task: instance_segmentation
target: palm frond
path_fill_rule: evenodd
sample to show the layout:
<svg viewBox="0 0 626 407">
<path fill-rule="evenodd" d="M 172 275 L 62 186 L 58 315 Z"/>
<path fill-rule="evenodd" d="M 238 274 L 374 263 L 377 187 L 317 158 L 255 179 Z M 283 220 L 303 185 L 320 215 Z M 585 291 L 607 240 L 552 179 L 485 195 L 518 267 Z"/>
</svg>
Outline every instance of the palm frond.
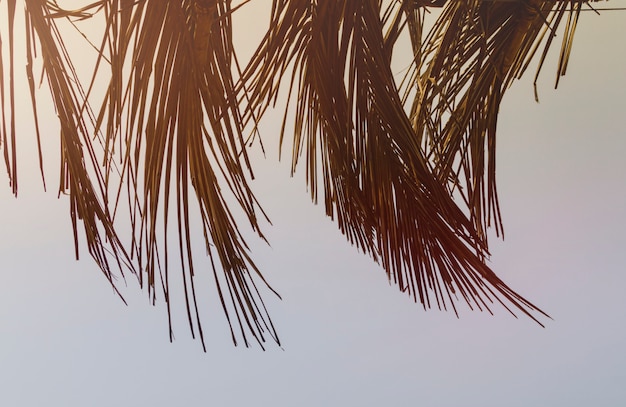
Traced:
<svg viewBox="0 0 626 407">
<path fill-rule="evenodd" d="M 110 261 L 113 260 L 116 269 L 123 273 L 123 269 L 130 266 L 129 257 L 115 230 L 107 205 L 105 182 L 99 171 L 97 152 L 92 145 L 89 122 L 88 108 L 85 104 L 85 96 L 60 34 L 53 19 L 49 18 L 48 2 L 29 0 L 25 2 L 27 50 L 28 61 L 32 62 L 36 48 L 34 37 L 39 41 L 44 74 L 51 92 L 55 109 L 60 125 L 61 167 L 59 189 L 59 194 L 67 194 L 69 198 L 71 219 L 73 227 L 76 257 L 79 256 L 78 227 L 82 223 L 88 250 L 114 288 L 116 275 Z M 27 69 L 33 107 L 36 107 L 33 80 L 32 64 L 28 64 Z M 17 194 L 17 186 L 16 157 L 14 155 L 10 175 L 15 193 Z M 15 100 L 11 98 L 11 113 L 15 112 Z M 15 149 L 15 140 L 12 140 L 12 149 Z M 41 130 L 37 129 L 38 140 Z M 40 148 L 40 167 L 42 165 Z"/>
<path fill-rule="evenodd" d="M 77 257 L 81 224 L 89 252 L 112 285 L 125 269 L 135 273 L 154 303 L 159 285 L 167 303 L 172 337 L 170 245 L 177 245 L 181 286 L 191 332 L 205 343 L 195 285 L 199 269 L 194 248 L 199 233 L 233 340 L 253 338 L 262 346 L 267 337 L 279 342 L 257 286 L 259 282 L 273 292 L 252 260 L 236 218 L 241 213 L 257 236 L 264 240 L 260 227 L 266 218 L 247 182 L 253 175 L 243 134 L 248 125 L 255 127 L 286 85 L 288 93 L 280 144 L 286 142 L 288 121 L 293 118 L 292 171 L 304 164 L 312 201 L 323 199 L 326 211 L 349 241 L 382 265 L 390 280 L 425 307 L 456 308 L 457 300 L 489 312 L 494 301 L 534 319 L 543 312 L 508 287 L 485 263 L 488 257 L 487 228 L 502 230 L 495 178 L 497 115 L 505 92 L 538 55 L 540 71 L 557 32 L 564 25 L 556 79 L 565 73 L 579 15 L 587 1 L 574 0 L 401 0 L 272 0 L 270 25 L 254 56 L 241 73 L 233 45 L 232 13 L 250 0 L 233 5 L 231 0 L 100 0 L 70 11 L 49 0 L 25 0 L 27 76 L 38 141 L 45 133 L 39 128 L 33 64 L 40 57 L 60 125 L 61 164 L 59 193 L 68 194 Z M 17 0 L 6 0 L 7 28 L 0 32 L 0 145 L 13 194 L 18 193 L 14 42 Z M 99 41 L 90 43 L 99 53 L 90 84 L 84 88 L 57 24 L 60 19 L 83 20 L 102 15 L 105 27 Z M 397 84 L 391 69 L 393 57 L 401 52 L 410 54 L 414 63 L 403 81 Z M 433 27 L 424 35 L 426 10 L 444 6 Z M 95 97 L 99 74 L 106 76 L 108 85 L 103 99 Z M 118 237 L 119 224 L 130 224 L 130 244 Z M 8 53 L 3 49 L 2 34 L 8 35 Z M 39 146 L 39 163 L 43 179 L 43 154 Z M 99 100 L 99 109 L 92 110 L 93 99 Z"/>
<path fill-rule="evenodd" d="M 505 92 L 515 78 L 520 78 L 542 43 L 545 47 L 539 62 L 538 74 L 564 15 L 568 14 L 558 69 L 559 75 L 564 74 L 570 52 L 577 19 L 585 1 L 534 1 L 450 1 L 415 56 L 415 66 L 404 92 L 404 100 L 409 101 L 413 95 L 410 112 L 412 124 L 428 159 L 434 163 L 434 171 L 441 182 L 448 184 L 451 194 L 456 193 L 468 208 L 475 227 L 481 239 L 486 239 L 488 226 L 494 226 L 497 234 L 503 232 L 496 187 L 496 133 L 499 108 Z"/>
<path fill-rule="evenodd" d="M 239 113 L 232 75 L 233 51 L 229 1 L 188 1 L 177 2 L 144 1 L 139 3 L 110 1 L 105 6 L 109 27 L 106 40 L 111 59 L 111 84 L 99 116 L 99 122 L 106 123 L 106 152 L 118 144 L 122 175 L 119 186 L 131 186 L 128 192 L 134 238 L 131 252 L 137 255 L 139 264 L 153 297 L 155 284 L 160 279 L 169 309 L 169 265 L 167 249 L 170 202 L 175 205 L 181 271 L 190 328 L 203 338 L 200 315 L 197 304 L 194 277 L 197 272 L 192 251 L 192 202 L 196 202 L 202 225 L 206 252 L 210 258 L 218 294 L 235 342 L 238 335 L 233 329 L 237 326 L 246 345 L 250 334 L 262 345 L 267 334 L 279 341 L 258 291 L 255 280 L 265 281 L 251 259 L 232 212 L 233 202 L 222 193 L 224 185 L 262 239 L 258 217 L 259 208 L 247 182 L 246 170 L 251 171 L 242 134 L 243 127 Z M 107 177 L 114 172 L 114 155 L 105 157 Z M 163 266 L 159 261 L 159 250 L 164 250 L 165 260 Z M 128 60 L 130 65 L 128 76 L 124 70 Z"/>
<path fill-rule="evenodd" d="M 252 174 L 242 134 L 243 127 L 234 90 L 231 2 L 191 0 L 176 2 L 120 0 L 100 1 L 78 10 L 64 10 L 53 1 L 25 0 L 29 62 L 39 44 L 43 66 L 61 127 L 60 135 L 62 160 L 60 191 L 69 195 L 71 217 L 78 256 L 78 230 L 82 222 L 89 251 L 115 288 L 115 275 L 110 263 L 113 258 L 121 273 L 126 268 L 137 274 L 140 284 L 147 287 L 151 300 L 156 301 L 156 287 L 160 284 L 167 302 L 171 336 L 169 229 L 171 215 L 175 217 L 182 286 L 191 332 L 204 340 L 196 293 L 195 277 L 198 271 L 192 250 L 194 232 L 202 234 L 218 296 L 228 321 L 235 344 L 240 337 L 248 346 L 250 334 L 262 346 L 268 336 L 278 343 L 278 338 L 260 295 L 258 283 L 267 284 L 249 255 L 248 248 L 236 222 L 232 209 L 239 207 L 261 239 L 260 223 L 265 217 L 246 181 Z M 91 84 L 85 92 L 55 21 L 62 18 L 88 19 L 92 12 L 104 16 L 105 27 Z M 10 59 L 9 94 L 10 120 L 5 116 L 4 87 L 2 93 L 3 130 L 2 135 L 6 164 L 13 189 L 17 194 L 12 46 L 13 24 L 9 28 Z M 97 115 L 93 113 L 88 102 L 97 81 L 96 76 L 103 72 L 111 79 Z M 128 205 L 131 229 L 130 246 L 123 245 L 116 232 L 124 199 Z M 10 22 L 13 18 L 16 2 L 10 0 Z M 197 213 L 201 221 L 199 229 L 191 220 Z"/>
<path fill-rule="evenodd" d="M 382 264 L 392 281 L 426 307 L 454 307 L 457 299 L 463 299 L 472 307 L 489 310 L 493 301 L 511 304 L 529 315 L 537 309 L 506 286 L 484 262 L 487 252 L 484 239 L 475 229 L 473 224 L 456 204 L 423 153 L 416 133 L 404 109 L 391 70 L 391 47 L 397 34 L 393 33 L 396 18 L 385 36 L 379 1 L 275 1 L 270 31 L 243 76 L 251 90 L 249 117 L 259 117 L 276 96 L 289 64 L 293 65 L 292 80 L 296 82 L 295 124 L 292 158 L 292 171 L 304 155 L 307 177 L 313 200 L 317 199 L 319 189 L 323 190 L 327 215 L 336 219 L 339 227 L 349 240 Z M 414 8 L 405 7 L 401 10 L 412 17 L 410 28 L 421 29 Z"/>
</svg>

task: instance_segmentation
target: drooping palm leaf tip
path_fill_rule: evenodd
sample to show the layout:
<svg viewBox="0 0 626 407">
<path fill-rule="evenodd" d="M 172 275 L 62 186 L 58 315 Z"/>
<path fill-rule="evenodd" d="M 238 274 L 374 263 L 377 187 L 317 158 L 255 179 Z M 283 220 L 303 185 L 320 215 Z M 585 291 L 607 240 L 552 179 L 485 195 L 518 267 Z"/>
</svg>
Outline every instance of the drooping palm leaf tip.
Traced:
<svg viewBox="0 0 626 407">
<path fill-rule="evenodd" d="M 35 79 L 42 75 L 34 68 L 41 65 L 60 124 L 61 170 L 59 193 L 68 194 L 77 258 L 81 223 L 89 252 L 115 288 L 117 276 L 130 269 L 155 302 L 159 285 L 167 304 L 172 338 L 171 284 L 181 284 L 190 330 L 204 342 L 196 285 L 197 276 L 208 271 L 197 267 L 198 247 L 205 248 L 217 294 L 235 342 L 279 340 L 261 297 L 259 284 L 273 292 L 254 263 L 235 218 L 243 214 L 258 237 L 264 216 L 247 182 L 253 175 L 245 139 L 286 85 L 289 93 L 280 145 L 293 127 L 292 172 L 303 163 L 312 199 L 323 197 L 325 208 L 347 239 L 382 265 L 391 281 L 425 307 L 456 308 L 456 301 L 463 300 L 472 308 L 490 311 L 494 302 L 535 319 L 543 312 L 508 287 L 486 264 L 488 254 L 487 229 L 492 225 L 498 235 L 502 230 L 495 180 L 497 114 L 504 93 L 536 55 L 541 69 L 547 51 L 558 36 L 562 38 L 558 74 L 564 75 L 579 14 L 589 3 L 581 1 L 497 0 L 440 1 L 316 0 L 273 0 L 269 29 L 246 67 L 236 57 L 233 38 L 233 14 L 248 1 L 210 0 L 101 0 L 77 10 L 65 10 L 50 0 L 4 0 L 7 22 L 0 35 L 8 38 L 8 47 L 0 51 L 1 146 L 12 192 L 18 194 L 15 73 L 16 11 L 24 9 L 27 73 L 37 137 L 51 137 L 38 129 Z M 80 50 L 66 44 L 59 24 L 88 18 L 102 22 L 102 37 L 90 39 L 97 51 L 92 79 L 85 81 L 72 64 Z M 412 62 L 404 78 L 394 76 L 393 58 L 410 53 Z M 432 8 L 444 6 L 429 32 L 423 25 Z M 108 78 L 104 97 L 96 97 L 97 76 Z M 43 179 L 43 156 L 40 146 L 39 161 Z"/>
</svg>

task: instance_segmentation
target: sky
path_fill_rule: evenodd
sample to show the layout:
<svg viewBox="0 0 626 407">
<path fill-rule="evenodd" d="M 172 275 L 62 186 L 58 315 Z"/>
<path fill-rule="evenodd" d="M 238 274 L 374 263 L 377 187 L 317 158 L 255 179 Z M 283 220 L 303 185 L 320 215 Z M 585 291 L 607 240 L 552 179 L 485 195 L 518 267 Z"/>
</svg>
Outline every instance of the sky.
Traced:
<svg viewBox="0 0 626 407">
<path fill-rule="evenodd" d="M 387 283 L 384 271 L 349 245 L 320 207 L 312 206 L 301 177 L 289 178 L 288 162 L 277 163 L 270 136 L 280 123 L 272 117 L 266 125 L 268 158 L 255 160 L 257 178 L 251 185 L 274 223 L 264 231 L 272 245 L 251 241 L 254 258 L 282 299 L 265 297 L 283 347 L 233 347 L 219 308 L 205 310 L 207 354 L 189 334 L 182 309 L 175 321 L 175 342 L 169 342 L 164 304 L 153 307 L 131 278 L 124 293 L 129 305 L 121 303 L 88 255 L 75 262 L 67 199 L 56 199 L 55 171 L 49 173 L 50 192 L 44 193 L 36 172 L 23 171 L 20 199 L 11 198 L 9 187 L 0 188 L 0 406 L 154 406 L 191 405 L 242 406 L 459 406 L 614 406 L 626 404 L 626 294 L 626 260 L 623 247 L 626 242 L 626 116 L 624 112 L 626 89 L 626 12 L 607 12 L 599 16 L 586 12 L 580 21 L 568 74 L 553 91 L 554 63 L 545 67 L 540 83 L 540 104 L 534 101 L 531 76 L 514 84 L 504 101 L 499 122 L 498 179 L 506 240 L 491 239 L 491 266 L 502 279 L 551 315 L 544 328 L 525 318 L 516 319 L 497 307 L 494 316 L 460 307 L 460 316 L 435 310 L 426 312 Z M 23 167 L 35 166 L 34 156 L 23 159 Z M 54 131 L 48 140 L 54 153 Z"/>
</svg>

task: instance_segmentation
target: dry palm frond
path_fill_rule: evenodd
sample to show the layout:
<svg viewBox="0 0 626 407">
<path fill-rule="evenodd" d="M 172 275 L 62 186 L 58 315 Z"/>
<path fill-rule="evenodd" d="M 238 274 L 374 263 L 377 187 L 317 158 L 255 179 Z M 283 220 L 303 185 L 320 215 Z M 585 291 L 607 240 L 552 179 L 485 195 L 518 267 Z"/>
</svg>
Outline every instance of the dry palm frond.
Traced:
<svg viewBox="0 0 626 407">
<path fill-rule="evenodd" d="M 391 279 L 426 307 L 437 306 L 444 309 L 461 297 L 472 307 L 489 310 L 493 300 L 511 304 L 529 315 L 537 309 L 506 286 L 483 261 L 487 254 L 484 240 L 461 210 L 431 168 L 402 104 L 390 68 L 394 26 L 402 26 L 393 22 L 385 37 L 379 2 L 358 0 L 330 1 L 274 1 L 272 26 L 244 76 L 251 88 L 249 116 L 261 114 L 276 94 L 290 63 L 294 66 L 293 79 L 296 83 L 297 95 L 293 149 L 293 171 L 304 154 L 307 177 L 313 200 L 317 199 L 318 189 L 323 189 L 327 215 L 337 219 L 339 227 L 349 240 L 381 262 Z M 414 16 L 415 8 L 403 7 L 405 13 Z M 410 27 L 422 29 L 413 17 Z"/>
<path fill-rule="evenodd" d="M 180 263 L 190 328 L 203 336 L 197 303 L 194 277 L 197 272 L 192 251 L 192 202 L 197 202 L 196 212 L 200 215 L 206 250 L 211 260 L 216 287 L 235 342 L 237 335 L 233 329 L 237 325 L 247 346 L 249 333 L 261 344 L 267 334 L 279 341 L 254 281 L 263 278 L 247 253 L 247 247 L 231 212 L 231 206 L 239 205 L 260 237 L 256 201 L 247 184 L 245 169 L 249 167 L 231 71 L 233 56 L 229 1 L 188 1 L 176 2 L 148 1 L 138 3 L 110 1 L 105 5 L 108 25 L 106 41 L 111 57 L 112 81 L 99 117 L 106 125 L 106 152 L 118 144 L 122 175 L 121 185 L 131 186 L 128 191 L 132 224 L 135 234 L 132 248 L 146 277 L 149 292 L 160 278 L 169 309 L 169 269 L 167 247 L 170 203 L 175 203 Z M 107 176 L 114 174 L 113 155 L 105 158 Z M 222 191 L 223 185 L 231 191 L 234 201 L 228 201 Z M 160 247 L 165 253 L 164 265 L 159 260 Z M 129 76 L 124 77 L 127 60 L 130 64 Z"/>
<path fill-rule="evenodd" d="M 493 223 L 499 233 L 501 226 L 495 183 L 495 138 L 499 104 L 513 79 L 522 75 L 542 43 L 541 66 L 559 25 L 566 23 L 557 74 L 564 74 L 582 1 L 414 0 L 272 0 L 271 26 L 238 83 L 232 76 L 239 69 L 233 48 L 231 16 L 235 8 L 230 0 L 99 0 L 76 10 L 67 10 L 48 0 L 24 0 L 26 17 L 27 73 L 38 138 L 33 62 L 38 46 L 44 72 L 60 122 L 61 166 L 60 192 L 68 194 L 77 255 L 79 226 L 82 221 L 88 250 L 113 285 L 112 261 L 119 269 L 130 268 L 155 302 L 157 284 L 163 289 L 171 325 L 170 224 L 174 216 L 182 285 L 190 328 L 204 341 L 195 283 L 198 267 L 192 250 L 194 231 L 202 233 L 218 295 L 234 339 L 252 336 L 262 345 L 268 335 L 279 342 L 255 282 L 266 283 L 250 257 L 232 209 L 239 208 L 259 237 L 262 212 L 246 181 L 252 174 L 242 133 L 248 121 L 255 125 L 279 93 L 280 84 L 289 86 L 285 123 L 292 98 L 295 102 L 292 172 L 303 159 L 313 201 L 323 195 L 326 213 L 335 219 L 348 240 L 382 264 L 391 280 L 425 307 L 454 308 L 457 300 L 488 311 L 494 301 L 534 318 L 540 310 L 510 289 L 485 263 L 488 256 L 486 228 Z M 0 42 L 0 145 L 14 195 L 18 190 L 15 119 L 14 56 L 14 22 L 18 1 L 6 0 L 8 21 L 8 57 Z M 55 21 L 62 19 L 85 20 L 93 15 L 104 16 L 105 26 L 92 81 L 84 92 Z M 407 33 L 414 65 L 399 89 L 391 72 L 392 56 Z M 110 80 L 97 115 L 89 107 L 97 75 L 104 72 Z M 126 200 L 131 224 L 130 245 L 123 245 L 115 229 Z M 446 6 L 427 36 L 423 36 L 425 8 Z M 38 156 L 43 177 L 41 147 Z M 283 123 L 281 145 L 287 132 Z"/>
<path fill-rule="evenodd" d="M 121 271 L 129 265 L 129 257 L 116 232 L 108 209 L 106 195 L 106 184 L 99 170 L 97 153 L 92 145 L 89 127 L 89 110 L 85 104 L 85 96 L 54 20 L 50 16 L 49 3 L 44 1 L 25 0 L 25 31 L 27 66 L 27 76 L 35 118 L 40 167 L 43 175 L 43 168 L 39 126 L 37 121 L 34 85 L 33 62 L 39 43 L 43 72 L 51 92 L 53 104 L 60 123 L 60 141 L 61 161 L 59 194 L 67 194 L 69 198 L 71 219 L 73 227 L 76 256 L 80 255 L 78 233 L 81 222 L 89 252 L 114 287 L 115 267 Z M 2 100 L 2 140 L 5 162 L 14 195 L 18 193 L 15 116 L 14 63 L 13 57 L 15 1 L 8 1 L 9 71 L 9 99 L 10 121 L 7 129 L 3 66 L 0 61 L 0 77 Z"/>
<path fill-rule="evenodd" d="M 170 257 L 168 253 L 168 232 L 171 216 L 175 217 L 182 286 L 192 335 L 198 333 L 204 344 L 196 292 L 195 276 L 198 272 L 192 251 L 193 232 L 202 234 L 219 297 L 235 342 L 241 337 L 248 346 L 250 334 L 262 345 L 268 336 L 279 342 L 258 290 L 258 282 L 266 283 L 248 253 L 248 248 L 234 219 L 233 210 L 239 206 L 260 238 L 258 213 L 265 218 L 247 184 L 251 171 L 245 149 L 232 72 L 233 52 L 230 1 L 191 0 L 166 2 L 162 1 L 102 0 L 79 10 L 67 11 L 52 2 L 41 0 L 25 0 L 29 60 L 39 44 L 43 67 L 61 126 L 62 163 L 60 189 L 69 196 L 77 253 L 78 249 L 78 230 L 82 221 L 89 251 L 113 285 L 114 275 L 109 262 L 113 258 L 120 268 L 129 267 L 147 287 L 152 302 L 156 299 L 156 285 L 162 286 L 170 317 Z M 87 91 L 83 91 L 56 23 L 59 18 L 87 19 L 92 11 L 104 16 L 105 27 L 93 80 Z M 10 24 L 10 120 L 5 117 L 4 92 L 1 88 L 3 125 L 2 137 L 6 164 L 13 189 L 17 194 L 12 47 L 14 27 Z M 132 237 L 128 250 L 116 234 L 117 213 L 124 200 L 128 202 Z M 96 75 L 103 72 L 109 76 L 110 82 L 98 114 L 94 115 L 87 102 L 97 81 Z M 16 2 L 9 1 L 9 18 L 12 23 Z M 29 72 L 33 99 L 34 93 L 32 65 Z M 0 64 L 0 83 L 5 83 Z M 199 214 L 200 224 L 190 219 Z"/>
<path fill-rule="evenodd" d="M 5 92 L 4 52 L 2 49 L 2 42 L 0 36 L 0 100 L 2 112 L 2 125 L 0 137 L 0 146 L 4 146 L 3 156 L 13 194 L 17 195 L 18 190 L 16 148 L 15 119 L 15 114 L 14 110 L 15 102 L 14 67 L 14 29 L 16 6 L 16 0 L 7 0 L 7 25 L 9 41 L 9 54 L 8 58 L 9 64 L 9 96 L 10 114 L 7 127 L 7 117 L 5 97 L 6 91 Z"/>
<path fill-rule="evenodd" d="M 473 223 L 481 239 L 486 239 L 486 228 L 493 224 L 499 234 L 502 228 L 495 181 L 496 128 L 500 103 L 505 92 L 514 78 L 521 76 L 543 40 L 546 45 L 540 61 L 541 66 L 559 25 L 568 13 L 558 72 L 564 74 L 571 47 L 576 22 L 584 1 L 475 1 L 450 1 L 416 55 L 416 65 L 409 88 L 405 92 L 405 100 L 409 100 L 409 95 L 416 93 L 410 112 L 413 126 L 428 159 L 434 163 L 434 171 L 441 182 L 448 183 L 450 191 L 458 193 L 469 209 Z"/>
</svg>

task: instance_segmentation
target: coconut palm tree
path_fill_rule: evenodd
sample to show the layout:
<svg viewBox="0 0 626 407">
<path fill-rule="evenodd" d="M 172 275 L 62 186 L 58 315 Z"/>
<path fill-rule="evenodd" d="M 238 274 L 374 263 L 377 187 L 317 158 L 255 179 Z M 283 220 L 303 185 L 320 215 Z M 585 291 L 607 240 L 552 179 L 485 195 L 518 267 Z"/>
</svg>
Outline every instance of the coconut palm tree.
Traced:
<svg viewBox="0 0 626 407">
<path fill-rule="evenodd" d="M 459 300 L 473 309 L 490 311 L 495 301 L 514 314 L 520 312 L 538 322 L 548 315 L 507 286 L 488 266 L 488 227 L 503 232 L 494 177 L 498 107 L 513 80 L 522 76 L 533 59 L 538 61 L 537 75 L 555 38 L 562 37 L 557 72 L 564 75 L 580 11 L 591 8 L 587 0 L 272 0 L 269 27 L 249 62 L 238 59 L 233 38 L 233 15 L 252 1 L 212 0 L 101 0 L 71 9 L 51 0 L 3 0 L 7 24 L 0 34 L 9 45 L 0 52 L 1 147 L 12 193 L 18 196 L 15 69 L 16 19 L 18 7 L 23 7 L 26 72 L 38 141 L 42 131 L 38 125 L 36 80 L 46 81 L 59 122 L 61 161 L 59 193 L 68 196 L 77 258 L 81 240 L 114 289 L 118 277 L 132 272 L 154 302 L 161 291 L 167 304 L 172 336 L 170 303 L 171 271 L 179 272 L 191 333 L 204 341 L 194 282 L 197 273 L 211 273 L 234 343 L 280 341 L 259 292 L 273 291 L 253 261 L 240 224 L 242 217 L 259 238 L 265 239 L 261 229 L 267 219 L 248 183 L 255 176 L 248 154 L 252 140 L 260 139 L 258 125 L 277 98 L 285 100 L 284 120 L 278 143 L 282 146 L 292 135 L 292 171 L 303 166 L 313 202 L 323 199 L 326 213 L 354 246 L 371 256 L 399 288 L 425 308 L 456 309 Z M 97 55 L 91 77 L 82 77 L 74 66 L 80 51 L 66 43 L 62 23 L 80 24 L 80 20 L 101 22 L 101 35 L 88 35 Z M 211 269 L 197 269 L 193 241 L 202 240 Z M 411 62 L 402 78 L 394 73 L 394 62 L 401 56 Z M 44 186 L 43 151 L 39 146 L 39 160 Z M 97 95 L 103 77 L 106 91 Z"/>
</svg>

